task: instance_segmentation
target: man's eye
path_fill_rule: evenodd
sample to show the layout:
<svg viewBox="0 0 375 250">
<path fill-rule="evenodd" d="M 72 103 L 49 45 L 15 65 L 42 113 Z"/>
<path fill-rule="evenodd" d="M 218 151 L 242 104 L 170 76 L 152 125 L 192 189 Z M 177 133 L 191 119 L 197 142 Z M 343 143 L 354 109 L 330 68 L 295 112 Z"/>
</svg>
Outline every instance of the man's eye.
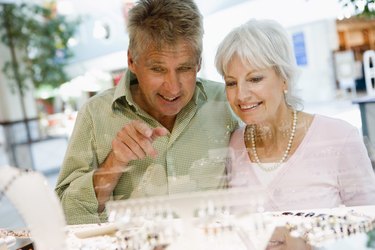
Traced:
<svg viewBox="0 0 375 250">
<path fill-rule="evenodd" d="M 178 68 L 178 71 L 183 72 L 191 71 L 192 69 L 192 67 L 186 66 Z"/>
<path fill-rule="evenodd" d="M 155 72 L 162 72 L 165 70 L 163 68 L 159 67 L 152 67 L 151 70 Z"/>
<path fill-rule="evenodd" d="M 233 81 L 227 81 L 229 82 L 225 82 L 226 87 L 232 87 L 236 86 L 237 83 Z"/>
</svg>

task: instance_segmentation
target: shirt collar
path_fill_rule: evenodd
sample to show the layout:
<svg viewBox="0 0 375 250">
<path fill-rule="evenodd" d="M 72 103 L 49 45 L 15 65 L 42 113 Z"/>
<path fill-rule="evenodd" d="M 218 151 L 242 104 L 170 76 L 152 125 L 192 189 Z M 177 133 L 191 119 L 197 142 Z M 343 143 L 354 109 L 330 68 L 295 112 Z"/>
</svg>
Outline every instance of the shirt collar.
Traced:
<svg viewBox="0 0 375 250">
<path fill-rule="evenodd" d="M 133 84 L 138 84 L 137 79 L 135 75 L 129 70 L 126 70 L 124 75 L 123 75 L 116 88 L 112 102 L 112 107 L 115 108 L 118 104 L 120 102 L 124 102 L 128 105 L 131 106 L 138 106 L 134 103 L 130 90 L 130 86 Z M 206 91 L 204 87 L 203 80 L 197 77 L 195 92 L 193 96 L 193 101 L 194 99 L 195 104 L 199 104 L 203 102 L 203 103 L 207 101 L 207 96 Z"/>
</svg>

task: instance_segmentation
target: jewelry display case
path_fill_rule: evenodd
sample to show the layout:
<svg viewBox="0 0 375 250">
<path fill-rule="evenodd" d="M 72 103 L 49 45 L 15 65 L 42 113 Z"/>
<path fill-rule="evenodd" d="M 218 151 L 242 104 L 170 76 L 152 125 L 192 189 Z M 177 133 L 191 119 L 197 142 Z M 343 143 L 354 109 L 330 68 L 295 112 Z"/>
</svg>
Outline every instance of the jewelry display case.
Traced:
<svg viewBox="0 0 375 250">
<path fill-rule="evenodd" d="M 0 250 L 24 249 L 19 247 L 22 243 L 27 249 L 48 250 L 105 250 L 109 249 L 124 250 L 148 250 L 166 249 L 170 250 L 197 249 L 229 249 L 260 250 L 281 247 L 285 249 L 319 250 L 342 249 L 374 249 L 375 206 L 341 207 L 326 209 L 320 209 L 268 212 L 264 210 L 265 190 L 245 188 L 238 188 L 204 191 L 107 202 L 108 223 L 97 224 L 66 225 L 62 209 L 55 194 L 48 186 L 43 176 L 38 173 L 5 167 L 0 169 L 0 187 L 2 196 L 6 195 L 12 202 L 25 220 L 27 228 L 16 230 L 0 229 Z"/>
</svg>

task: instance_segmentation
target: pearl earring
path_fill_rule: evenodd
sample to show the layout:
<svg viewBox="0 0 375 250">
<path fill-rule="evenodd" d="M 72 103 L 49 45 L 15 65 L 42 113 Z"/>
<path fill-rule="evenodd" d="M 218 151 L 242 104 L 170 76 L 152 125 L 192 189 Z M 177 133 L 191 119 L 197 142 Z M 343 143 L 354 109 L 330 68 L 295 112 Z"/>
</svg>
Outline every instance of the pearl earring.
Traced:
<svg viewBox="0 0 375 250">
<path fill-rule="evenodd" d="M 285 96 L 288 92 L 289 91 L 285 89 L 286 90 L 283 90 Z"/>
</svg>

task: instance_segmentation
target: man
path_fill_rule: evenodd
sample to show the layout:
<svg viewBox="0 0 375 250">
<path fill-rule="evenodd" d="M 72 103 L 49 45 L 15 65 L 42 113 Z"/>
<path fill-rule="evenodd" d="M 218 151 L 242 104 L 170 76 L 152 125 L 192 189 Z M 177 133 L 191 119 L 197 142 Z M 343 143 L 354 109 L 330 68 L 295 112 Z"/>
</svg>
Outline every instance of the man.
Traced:
<svg viewBox="0 0 375 250">
<path fill-rule="evenodd" d="M 217 160 L 218 156 L 223 157 L 218 149 L 227 147 L 230 134 L 236 127 L 237 123 L 226 102 L 223 84 L 197 79 L 197 74 L 201 66 L 202 39 L 203 33 L 202 16 L 193 0 L 142 0 L 130 10 L 127 30 L 129 34 L 128 69 L 124 77 L 117 87 L 106 91 L 91 98 L 79 112 L 57 183 L 56 191 L 62 202 L 68 224 L 87 223 L 94 223 L 106 220 L 105 202 L 111 199 L 123 199 L 184 192 L 224 187 L 222 177 L 225 173 L 224 163 Z"/>
</svg>

